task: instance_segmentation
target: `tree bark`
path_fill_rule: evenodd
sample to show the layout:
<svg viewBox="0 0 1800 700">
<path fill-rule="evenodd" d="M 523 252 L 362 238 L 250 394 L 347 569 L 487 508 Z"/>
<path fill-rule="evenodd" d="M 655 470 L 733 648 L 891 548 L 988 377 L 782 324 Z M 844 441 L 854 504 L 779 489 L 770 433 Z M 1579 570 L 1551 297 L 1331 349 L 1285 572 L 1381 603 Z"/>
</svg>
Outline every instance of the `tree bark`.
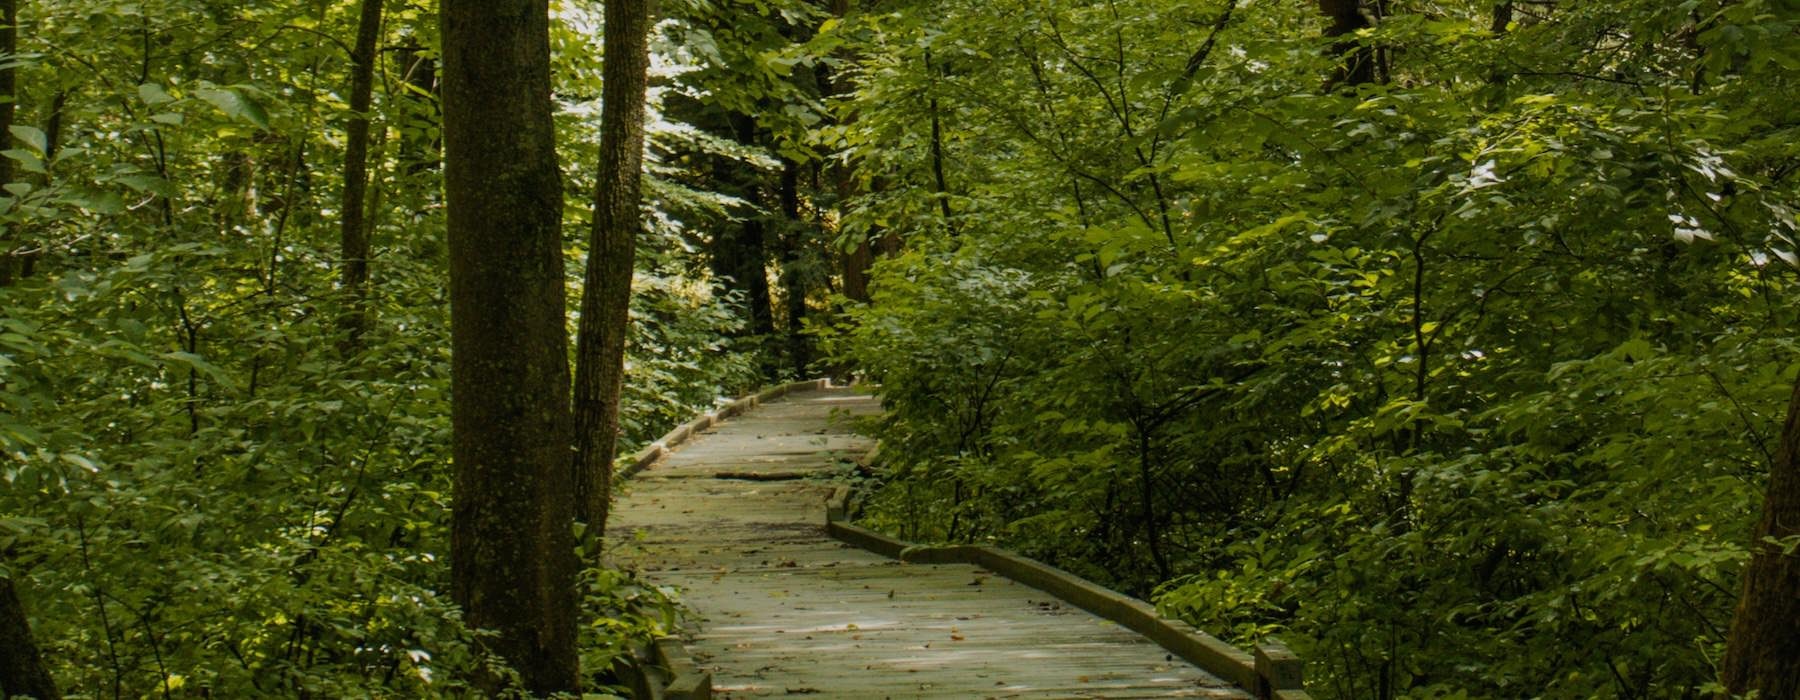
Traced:
<svg viewBox="0 0 1800 700">
<path fill-rule="evenodd" d="M 34 697 L 40 700 L 57 700 L 61 697 L 48 671 L 30 628 L 28 617 L 10 577 L 0 576 L 0 697 L 21 696 Z M 9 143 L 18 100 L 16 67 L 0 68 L 0 142 Z M 17 53 L 17 0 L 0 0 L 0 55 L 12 56 Z M 27 258 L 9 250 L 15 242 L 0 238 L 0 287 L 10 286 L 17 278 L 28 275 Z M 63 105 L 67 93 L 59 93 L 54 103 L 46 139 L 48 152 L 44 155 L 47 167 L 60 138 Z M 0 158 L 0 184 L 12 183 L 14 174 L 11 158 Z"/>
<path fill-rule="evenodd" d="M 811 362 L 809 345 L 803 332 L 805 319 L 808 313 L 806 278 L 801 268 L 807 225 L 801 217 L 799 195 L 799 163 L 784 158 L 779 195 L 783 218 L 786 223 L 782 244 L 782 280 L 787 319 L 786 337 L 789 359 L 796 378 L 804 378 Z"/>
<path fill-rule="evenodd" d="M 39 700 L 56 700 L 60 697 L 52 678 L 45 666 L 33 636 L 22 604 L 10 578 L 0 577 L 0 697 L 33 697 Z M 8 1 L 4 5 L 11 6 L 12 2 Z"/>
<path fill-rule="evenodd" d="M 940 73 L 933 65 L 930 49 L 926 49 L 923 54 L 924 67 L 928 76 L 928 89 L 932 91 L 927 103 L 930 121 L 930 161 L 934 183 L 936 197 L 945 225 L 952 235 L 957 235 L 957 229 L 950 201 L 950 192 L 946 174 L 944 140 L 939 98 L 936 92 L 936 86 Z"/>
<path fill-rule="evenodd" d="M 837 252 L 843 295 L 851 301 L 865 303 L 869 302 L 868 277 L 874 258 L 869 236 L 864 234 L 853 248 L 833 244 L 832 249 Z M 845 205 L 856 193 L 855 168 L 834 158 L 826 160 L 825 167 L 840 214 Z M 820 62 L 816 69 L 822 100 L 829 103 L 835 98 L 850 94 L 856 89 L 847 72 L 835 71 L 829 62 Z M 830 0 L 828 7 L 833 17 L 842 20 L 853 9 L 850 0 Z M 859 58 L 855 54 L 847 52 L 837 56 L 846 63 L 854 64 Z M 843 123 L 854 121 L 854 115 L 849 115 Z M 836 123 L 836 118 L 827 117 Z"/>
<path fill-rule="evenodd" d="M 587 523 L 590 536 L 603 536 L 611 492 L 611 484 L 620 420 L 620 404 L 636 244 L 642 230 L 641 187 L 645 133 L 649 20 L 646 0 L 608 0 L 604 8 L 603 128 L 595 211 L 580 314 L 575 391 L 576 446 L 575 473 L 578 518 Z"/>
<path fill-rule="evenodd" d="M 13 139 L 10 131 L 15 115 L 17 97 L 17 67 L 9 66 L 0 70 L 0 143 L 11 144 Z M 11 56 L 17 53 L 17 0 L 0 0 L 0 55 Z M 21 242 L 14 236 L 0 236 L 0 286 L 8 286 L 20 276 L 21 258 L 14 250 Z M 12 183 L 14 174 L 13 163 L 10 158 L 0 157 L 0 185 Z M 12 227 L 11 233 L 16 233 L 18 227 Z"/>
<path fill-rule="evenodd" d="M 1800 381 L 1797 381 L 1764 501 L 1763 512 L 1752 542 L 1752 557 L 1742 579 L 1740 600 L 1736 609 L 1721 670 L 1723 685 L 1736 695 L 1758 690 L 1763 700 L 1793 700 L 1800 697 L 1800 552 L 1788 552 L 1766 540 L 1800 537 Z"/>
<path fill-rule="evenodd" d="M 442 0 L 441 13 L 452 341 L 454 496 L 452 519 L 452 590 L 469 626 L 497 632 L 482 645 L 517 669 L 525 691 L 540 694 L 579 691 L 580 679 L 576 643 L 576 565 L 570 468 L 570 382 L 561 224 L 562 192 L 552 117 L 548 0 Z M 475 683 L 490 695 L 501 690 L 499 679 L 479 676 Z"/>
<path fill-rule="evenodd" d="M 398 158 L 403 172 L 409 175 L 419 175 L 437 168 L 440 160 L 441 141 L 436 135 L 440 121 L 437 97 L 439 93 L 437 61 L 425 52 L 414 37 L 408 37 L 403 45 L 393 52 L 394 65 L 401 78 L 401 95 L 393 109 L 398 115 L 397 124 L 401 133 Z"/>
<path fill-rule="evenodd" d="M 1341 60 L 1329 84 L 1336 86 L 1354 86 L 1375 82 L 1375 53 L 1371 48 L 1352 38 L 1337 42 L 1332 48 L 1333 54 Z M 1321 12 L 1332 20 L 1332 25 L 1325 30 L 1324 35 L 1329 38 L 1347 37 L 1372 25 L 1363 11 L 1362 0 L 1317 0 Z"/>
<path fill-rule="evenodd" d="M 722 290 L 740 292 L 739 312 L 747 324 L 745 335 L 764 337 L 774 333 L 771 296 L 766 271 L 766 226 L 760 210 L 751 209 L 740 226 L 724 231 L 716 237 L 713 246 L 712 268 Z M 734 137 L 740 144 L 755 145 L 757 141 L 757 125 L 753 116 L 735 114 L 730 117 Z M 754 206 L 759 206 L 762 199 L 761 174 L 754 171 L 741 178 L 744 183 L 741 197 Z M 730 173 L 721 173 L 720 182 L 731 180 Z M 730 164 L 720 169 L 730 171 Z"/>
<path fill-rule="evenodd" d="M 854 302 L 867 303 L 871 300 L 868 288 L 870 270 L 874 261 L 873 251 L 866 234 L 855 248 L 843 254 L 842 267 L 844 296 Z"/>
<path fill-rule="evenodd" d="M 383 0 L 362 0 L 357 37 L 354 47 L 350 101 L 351 114 L 347 127 L 343 190 L 341 206 L 341 281 L 349 307 L 342 321 L 350 343 L 355 344 L 368 323 L 366 304 L 370 234 L 366 220 L 368 180 L 368 154 L 370 138 L 374 70 L 382 21 Z"/>
<path fill-rule="evenodd" d="M 774 333 L 771 296 L 765 261 L 767 242 L 766 224 L 759 213 L 753 213 L 740 228 L 730 254 L 729 269 L 735 288 L 743 293 L 748 323 L 747 334 L 764 338 Z"/>
</svg>

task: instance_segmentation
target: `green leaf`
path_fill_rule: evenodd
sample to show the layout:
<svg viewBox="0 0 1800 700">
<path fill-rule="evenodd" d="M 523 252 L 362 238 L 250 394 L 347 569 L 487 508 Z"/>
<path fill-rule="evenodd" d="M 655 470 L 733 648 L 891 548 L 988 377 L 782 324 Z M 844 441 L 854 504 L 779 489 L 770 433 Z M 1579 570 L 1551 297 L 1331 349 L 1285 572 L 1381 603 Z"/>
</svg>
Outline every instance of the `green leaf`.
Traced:
<svg viewBox="0 0 1800 700">
<path fill-rule="evenodd" d="M 162 354 L 162 358 L 171 362 L 191 368 L 215 383 L 227 387 L 232 386 L 231 378 L 218 367 L 200 355 L 183 351 L 176 351 Z"/>
<path fill-rule="evenodd" d="M 0 151 L 0 155 L 10 158 L 19 163 L 19 167 L 28 172 L 43 174 L 48 174 L 44 162 L 38 153 L 22 149 L 9 149 L 4 151 Z"/>
<path fill-rule="evenodd" d="M 92 214 L 105 215 L 112 215 L 122 213 L 127 209 L 127 205 L 123 198 L 117 193 L 100 191 L 101 192 L 81 192 L 60 200 Z"/>
<path fill-rule="evenodd" d="M 48 140 L 45 132 L 32 126 L 24 125 L 14 125 L 10 127 L 12 135 L 31 147 L 39 154 L 45 154 L 48 150 Z"/>
<path fill-rule="evenodd" d="M 162 86 L 152 83 L 145 83 L 138 86 L 138 94 L 141 100 L 149 105 L 155 106 L 177 101 Z"/>
<path fill-rule="evenodd" d="M 269 127 L 268 116 L 261 106 L 242 92 L 236 89 L 202 88 L 195 92 L 202 99 L 213 105 L 226 115 L 235 119 L 242 119 L 264 129 Z"/>
<path fill-rule="evenodd" d="M 91 473 L 99 473 L 100 467 L 86 457 L 78 454 L 68 453 L 60 454 L 60 459 L 65 462 L 71 464 Z"/>
</svg>

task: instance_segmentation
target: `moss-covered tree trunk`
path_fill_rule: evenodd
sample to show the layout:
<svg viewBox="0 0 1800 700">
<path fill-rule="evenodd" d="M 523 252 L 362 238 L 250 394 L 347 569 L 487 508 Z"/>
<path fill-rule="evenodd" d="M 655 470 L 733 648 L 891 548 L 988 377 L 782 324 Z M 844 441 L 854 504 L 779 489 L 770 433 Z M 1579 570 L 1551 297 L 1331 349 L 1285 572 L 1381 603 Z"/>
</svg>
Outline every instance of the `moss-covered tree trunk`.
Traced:
<svg viewBox="0 0 1800 700">
<path fill-rule="evenodd" d="M 599 175 L 589 258 L 586 267 L 579 328 L 574 410 L 577 424 L 575 472 L 578 514 L 596 537 L 604 532 L 620 418 L 619 399 L 622 387 L 636 244 L 642 228 L 641 181 L 645 132 L 649 20 L 646 0 L 609 0 L 605 6 L 602 135 Z"/>
<path fill-rule="evenodd" d="M 1734 693 L 1758 691 L 1764 700 L 1792 700 L 1800 697 L 1800 553 L 1768 541 L 1772 538 L 1780 543 L 1800 536 L 1800 382 L 1797 381 L 1769 482 L 1761 518 L 1754 532 L 1752 547 L 1753 556 L 1742 580 L 1740 600 L 1734 618 L 1721 671 L 1723 684 Z"/>
<path fill-rule="evenodd" d="M 570 408 L 561 217 L 562 195 L 552 117 L 547 0 L 443 0 L 441 14 L 452 339 L 454 502 L 452 518 L 452 591 L 469 625 L 498 633 L 483 645 L 515 667 L 527 691 L 542 694 L 579 689 L 579 666 L 576 651 L 576 565 L 569 458 Z M 498 691 L 496 678 L 479 678 L 485 692 Z"/>
</svg>

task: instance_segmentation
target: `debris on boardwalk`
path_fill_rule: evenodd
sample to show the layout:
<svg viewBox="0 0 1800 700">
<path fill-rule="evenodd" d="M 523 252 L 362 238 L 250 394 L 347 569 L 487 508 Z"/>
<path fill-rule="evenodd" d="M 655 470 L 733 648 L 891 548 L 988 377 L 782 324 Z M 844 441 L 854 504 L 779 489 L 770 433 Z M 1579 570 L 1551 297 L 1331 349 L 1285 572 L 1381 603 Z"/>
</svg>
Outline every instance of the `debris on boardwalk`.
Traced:
<svg viewBox="0 0 1800 700">
<path fill-rule="evenodd" d="M 1173 697 L 1244 698 L 1242 691 L 1170 656 L 1156 645 L 1111 622 L 1048 599 L 1045 594 L 970 565 L 905 565 L 830 539 L 823 528 L 829 476 L 838 464 L 871 448 L 868 439 L 855 435 L 841 417 L 877 413 L 876 401 L 846 388 L 796 394 L 717 425 L 629 482 L 610 525 L 622 542 L 611 555 L 617 564 L 639 567 L 657 584 L 677 588 L 698 619 L 690 621 L 691 649 L 699 663 L 713 673 L 718 697 L 811 696 L 852 698 Z"/>
</svg>

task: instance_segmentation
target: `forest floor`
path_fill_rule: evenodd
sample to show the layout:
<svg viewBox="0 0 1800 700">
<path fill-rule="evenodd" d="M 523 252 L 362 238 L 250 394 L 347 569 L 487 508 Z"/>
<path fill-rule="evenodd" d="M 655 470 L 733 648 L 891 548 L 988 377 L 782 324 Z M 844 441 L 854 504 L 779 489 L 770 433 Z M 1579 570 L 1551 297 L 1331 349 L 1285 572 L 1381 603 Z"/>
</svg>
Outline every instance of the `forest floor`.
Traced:
<svg viewBox="0 0 1800 700">
<path fill-rule="evenodd" d="M 640 569 L 655 584 L 675 588 L 694 613 L 687 632 L 695 659 L 714 674 L 716 697 L 734 698 L 797 695 L 852 698 L 1175 697 L 1246 698 L 1224 681 L 1173 658 L 1156 645 L 1109 621 L 1057 602 L 1048 595 L 969 565 L 906 565 L 835 541 L 825 531 L 825 501 L 850 460 L 868 451 L 873 442 L 853 432 L 849 418 L 879 413 L 878 402 L 849 388 L 794 394 L 717 425 L 630 481 L 614 512 L 610 529 L 625 541 L 612 554 L 614 564 Z"/>
</svg>

